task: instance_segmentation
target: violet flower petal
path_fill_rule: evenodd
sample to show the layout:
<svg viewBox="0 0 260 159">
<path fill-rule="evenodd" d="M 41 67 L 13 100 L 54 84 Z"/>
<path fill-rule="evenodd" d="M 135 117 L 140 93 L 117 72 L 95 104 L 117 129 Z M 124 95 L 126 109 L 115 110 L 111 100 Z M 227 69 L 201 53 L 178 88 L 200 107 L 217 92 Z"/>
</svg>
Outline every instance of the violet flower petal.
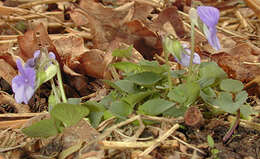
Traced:
<svg viewBox="0 0 260 159">
<path fill-rule="evenodd" d="M 27 60 L 26 65 L 25 63 L 25 67 L 33 67 L 31 68 L 35 67 L 36 61 L 39 57 L 40 55 L 40 50 L 36 50 L 34 53 L 34 57 Z"/>
<path fill-rule="evenodd" d="M 217 25 L 219 18 L 219 16 L 220 14 L 218 9 L 214 7 L 208 6 L 200 6 L 197 8 L 197 12 L 199 16 L 203 23 L 207 25 L 209 27 L 213 27 Z"/>
<path fill-rule="evenodd" d="M 188 67 L 190 63 L 190 58 L 191 50 L 187 48 L 186 49 L 184 44 L 183 46 L 186 53 L 182 52 L 181 59 L 181 61 L 179 61 L 175 56 L 175 60 L 183 66 Z M 200 56 L 196 53 L 194 51 L 193 64 L 200 64 Z"/>
<path fill-rule="evenodd" d="M 54 53 L 53 52 L 49 52 L 49 58 L 52 59 L 56 59 L 56 57 Z"/>
<path fill-rule="evenodd" d="M 218 9 L 214 7 L 206 6 L 200 6 L 197 8 L 197 12 L 202 22 L 208 27 L 209 33 L 205 33 L 210 44 L 214 49 L 218 50 L 220 49 L 220 45 L 219 40 L 217 37 L 216 32 L 217 34 L 216 27 L 216 26 L 218 22 L 220 14 Z"/>
<path fill-rule="evenodd" d="M 12 89 L 15 94 L 15 98 L 18 103 L 22 103 L 23 102 L 26 104 L 28 104 L 28 102 L 33 95 L 35 90 L 34 89 L 35 87 L 36 73 L 34 69 L 30 67 L 23 67 L 21 61 L 19 60 L 16 61 L 18 69 L 18 70 L 20 74 L 13 78 L 12 83 Z"/>
</svg>

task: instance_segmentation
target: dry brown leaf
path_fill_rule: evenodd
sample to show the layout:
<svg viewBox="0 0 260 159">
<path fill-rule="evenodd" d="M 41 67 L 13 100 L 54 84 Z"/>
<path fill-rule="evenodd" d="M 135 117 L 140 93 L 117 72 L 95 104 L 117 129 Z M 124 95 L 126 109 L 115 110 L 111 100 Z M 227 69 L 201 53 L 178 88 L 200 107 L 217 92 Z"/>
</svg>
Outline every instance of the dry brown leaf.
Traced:
<svg viewBox="0 0 260 159">
<path fill-rule="evenodd" d="M 19 36 L 18 39 L 18 43 L 20 48 L 20 52 L 19 56 L 25 61 L 30 58 L 33 57 L 33 53 L 38 49 L 41 47 L 46 47 L 50 53 L 51 50 L 55 55 L 57 60 L 60 62 L 60 57 L 57 52 L 56 49 L 48 35 L 46 28 L 44 28 L 43 24 L 39 24 L 34 30 L 30 30 L 26 32 L 24 36 Z"/>
<path fill-rule="evenodd" d="M 172 8 L 167 8 L 163 10 L 163 11 L 159 13 L 158 17 L 154 20 L 153 27 L 155 30 L 159 31 L 163 29 L 163 25 L 167 22 L 170 22 L 176 33 L 178 37 L 183 38 L 186 34 L 186 33 L 183 22 L 180 18 L 178 13 L 176 7 L 170 7 Z"/>
<path fill-rule="evenodd" d="M 88 20 L 85 15 L 80 12 L 79 10 L 75 9 L 69 12 L 70 16 L 74 23 L 78 26 L 83 26 L 88 24 Z"/>
<path fill-rule="evenodd" d="M 62 37 L 53 41 L 53 43 L 58 52 L 60 56 L 64 57 L 65 56 L 72 56 L 70 57 L 74 58 L 78 56 L 79 56 L 87 50 L 84 46 L 84 42 L 83 38 L 74 36 L 71 35 L 71 36 Z"/>
<path fill-rule="evenodd" d="M 259 66 L 246 64 L 244 62 L 258 63 L 259 61 L 260 49 L 253 46 L 247 43 L 243 43 L 243 44 L 238 45 L 229 51 L 229 53 L 224 53 L 224 52 L 212 55 L 212 59 L 217 62 L 220 67 L 226 72 L 230 78 L 236 79 L 246 83 L 252 80 L 255 76 L 260 75 L 260 71 Z"/>
<path fill-rule="evenodd" d="M 97 78 L 105 78 L 105 73 L 107 73 L 108 65 L 110 64 L 109 62 L 105 60 L 106 55 L 105 52 L 102 51 L 97 49 L 93 49 L 91 50 L 86 52 L 80 56 L 78 60 L 79 60 L 80 64 L 78 68 L 79 70 L 82 74 L 91 76 Z M 106 78 L 109 79 L 109 76 Z"/>
<path fill-rule="evenodd" d="M 8 63 L 4 60 L 2 59 L 0 59 L 0 77 L 1 77 L 6 80 L 9 84 L 10 85 L 12 84 L 12 80 L 17 74 L 16 70 Z"/>
<path fill-rule="evenodd" d="M 247 4 L 255 13 L 258 17 L 260 20 L 260 1 L 258 0 L 244 0 Z"/>
<path fill-rule="evenodd" d="M 0 94 L 0 105 L 8 104 L 6 105 L 13 107 L 16 112 L 19 113 L 26 113 L 30 112 L 30 109 L 28 105 L 23 104 L 19 104 L 15 101 L 13 97 L 6 93 L 1 91 Z"/>
<path fill-rule="evenodd" d="M 24 60 L 26 61 L 28 59 L 32 57 L 33 57 L 33 52 L 34 54 L 35 50 L 39 49 L 36 37 L 36 35 L 35 35 L 33 30 L 31 30 L 27 31 L 23 36 L 18 36 L 18 42 L 20 49 L 20 57 Z"/>
<path fill-rule="evenodd" d="M 141 53 L 145 59 L 147 59 L 152 60 L 155 53 L 156 54 L 161 54 L 162 50 L 162 43 L 161 39 L 157 34 L 152 31 L 142 23 L 141 22 L 137 20 L 132 20 L 134 21 L 129 22 L 125 25 L 125 29 L 124 29 L 127 33 L 127 39 L 122 40 L 129 45 L 134 44 L 135 49 Z"/>
<path fill-rule="evenodd" d="M 71 86 L 75 89 L 76 89 L 80 96 L 83 97 L 81 96 L 86 96 L 90 94 L 89 88 L 88 81 L 87 77 L 83 76 L 75 76 L 70 78 L 69 77 L 70 85 Z"/>
<path fill-rule="evenodd" d="M 131 7 L 132 8 L 134 6 L 134 2 L 129 2 L 124 4 L 124 5 L 117 8 L 109 8 L 104 6 L 100 3 L 95 2 L 95 0 L 81 0 L 80 2 L 80 6 L 88 15 L 101 22 L 102 22 L 102 25 L 107 25 L 113 27 L 117 27 L 123 24 L 121 22 L 128 13 Z"/>
<path fill-rule="evenodd" d="M 134 21 L 134 19 L 139 20 L 146 24 L 147 24 L 148 18 L 152 11 L 154 7 L 150 5 L 149 5 L 146 3 L 135 2 L 134 8 L 133 19 Z"/>
</svg>

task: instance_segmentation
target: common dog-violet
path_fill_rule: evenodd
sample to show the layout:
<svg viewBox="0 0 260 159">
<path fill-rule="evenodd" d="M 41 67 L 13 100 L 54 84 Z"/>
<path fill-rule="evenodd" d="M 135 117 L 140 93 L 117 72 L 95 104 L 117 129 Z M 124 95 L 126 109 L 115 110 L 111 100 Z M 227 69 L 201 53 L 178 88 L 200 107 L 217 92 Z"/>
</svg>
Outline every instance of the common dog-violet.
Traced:
<svg viewBox="0 0 260 159">
<path fill-rule="evenodd" d="M 220 14 L 218 9 L 214 7 L 208 6 L 199 6 L 197 9 L 197 13 L 202 22 L 208 27 L 203 29 L 204 33 L 206 36 L 210 45 L 216 50 L 219 50 L 220 48 L 220 43 L 218 38 L 216 34 L 217 33 L 216 26 L 218 22 Z"/>
<path fill-rule="evenodd" d="M 15 99 L 17 103 L 21 103 L 23 102 L 28 105 L 28 102 L 33 95 L 35 91 L 39 86 L 42 83 L 36 82 L 38 78 L 36 77 L 40 74 L 37 73 L 39 70 L 38 66 L 45 63 L 44 61 L 51 59 L 55 59 L 55 55 L 53 52 L 49 52 L 48 57 L 50 59 L 43 58 L 41 61 L 41 54 L 40 50 L 36 50 L 33 58 L 28 59 L 24 66 L 23 66 L 21 61 L 19 58 L 16 62 L 19 74 L 15 77 L 13 78 L 12 83 L 12 89 L 15 94 Z M 47 68 L 50 66 L 51 62 L 46 64 L 42 68 L 47 71 Z M 48 77 L 44 76 L 44 77 L 48 79 Z M 57 72 L 53 73 L 56 74 L 56 73 Z"/>
<path fill-rule="evenodd" d="M 18 69 L 19 73 L 20 74 L 13 78 L 12 83 L 12 89 L 15 94 L 15 101 L 16 99 L 17 103 L 21 103 L 23 102 L 26 104 L 28 104 L 28 102 L 33 95 L 35 91 L 36 72 L 33 67 L 23 66 L 21 61 L 19 58 L 16 62 Z"/>
</svg>

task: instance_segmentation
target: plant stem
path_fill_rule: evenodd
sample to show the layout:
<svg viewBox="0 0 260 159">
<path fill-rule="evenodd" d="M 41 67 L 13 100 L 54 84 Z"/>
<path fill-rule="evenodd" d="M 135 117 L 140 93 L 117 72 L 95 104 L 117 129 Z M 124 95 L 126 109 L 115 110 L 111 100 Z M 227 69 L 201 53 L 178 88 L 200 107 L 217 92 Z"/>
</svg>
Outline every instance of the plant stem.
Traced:
<svg viewBox="0 0 260 159">
<path fill-rule="evenodd" d="M 57 103 L 60 103 L 61 102 L 59 96 L 59 94 L 56 87 L 53 79 L 50 80 L 53 92 L 54 92 L 55 98 L 57 101 Z"/>
<path fill-rule="evenodd" d="M 191 19 L 191 53 L 190 57 L 189 70 L 189 71 L 190 78 L 193 72 L 192 69 L 194 54 L 195 42 L 194 30 L 195 28 L 193 27 L 195 27 L 193 22 Z"/>
<path fill-rule="evenodd" d="M 231 136 L 234 132 L 234 131 L 237 127 L 239 125 L 240 119 L 240 109 L 237 110 L 237 115 L 234 123 L 229 130 L 225 135 L 223 138 L 223 142 L 225 143 Z"/>
<path fill-rule="evenodd" d="M 167 67 L 168 77 L 168 78 L 169 91 L 172 90 L 172 86 L 171 73 L 171 69 L 168 59 L 168 52 L 166 51 L 164 51 L 165 59 Z"/>
<path fill-rule="evenodd" d="M 62 100 L 65 104 L 67 101 L 67 100 L 64 89 L 62 80 L 61 73 L 60 69 L 59 64 L 56 60 L 55 63 L 57 65 L 58 69 L 57 74 L 58 84 L 60 91 L 62 99 Z"/>
</svg>

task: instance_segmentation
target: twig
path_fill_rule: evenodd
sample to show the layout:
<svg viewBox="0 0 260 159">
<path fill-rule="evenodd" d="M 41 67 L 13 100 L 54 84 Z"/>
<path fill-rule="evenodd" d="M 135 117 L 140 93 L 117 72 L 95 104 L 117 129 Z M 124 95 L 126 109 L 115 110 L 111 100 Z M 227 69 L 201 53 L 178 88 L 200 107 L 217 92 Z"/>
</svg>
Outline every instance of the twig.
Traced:
<svg viewBox="0 0 260 159">
<path fill-rule="evenodd" d="M 115 125 L 111 127 L 106 130 L 94 140 L 93 140 L 85 145 L 81 150 L 83 150 L 83 149 L 88 147 L 93 144 L 97 143 L 98 141 L 102 140 L 106 137 L 114 130 L 118 128 L 128 124 L 134 121 L 139 119 L 140 117 L 140 115 L 137 115 L 129 119 Z"/>
<path fill-rule="evenodd" d="M 158 142 L 157 140 L 152 140 L 154 141 L 139 142 L 133 141 L 135 142 L 130 142 L 112 141 L 102 141 L 98 143 L 103 147 L 101 148 L 108 149 L 127 149 L 142 148 L 146 148 L 151 146 Z M 180 146 L 176 140 L 167 140 L 166 142 L 165 140 L 161 147 L 164 148 L 176 148 Z"/>
<path fill-rule="evenodd" d="M 20 119 L 22 120 L 18 120 L 4 121 L 0 121 L 0 129 L 3 128 L 11 128 L 9 127 L 14 128 L 19 128 L 30 119 Z"/>
<path fill-rule="evenodd" d="M 36 0 L 34 1 L 23 4 L 22 4 L 17 7 L 22 8 L 30 8 L 37 5 L 46 4 L 50 4 L 60 2 L 66 2 L 75 1 L 73 0 L 43 0 L 45 1 L 40 0 Z"/>
<path fill-rule="evenodd" d="M 0 39 L 8 39 L 6 40 L 0 40 L 0 44 L 16 43 L 17 41 L 17 39 L 16 38 L 20 35 L 12 35 L 8 36 L 6 35 L 2 35 L 1 37 L 0 35 Z M 50 34 L 49 36 L 51 40 L 56 40 L 67 36 L 71 36 L 74 34 L 66 34 L 60 35 L 54 34 Z M 92 37 L 89 33 L 83 32 L 79 32 L 74 35 L 76 35 L 82 37 L 86 39 L 91 39 Z"/>
<path fill-rule="evenodd" d="M 172 137 L 179 142 L 187 146 L 188 147 L 193 149 L 205 155 L 207 154 L 203 151 L 199 149 L 194 146 L 189 144 L 178 138 L 172 135 L 171 137 Z"/>
<path fill-rule="evenodd" d="M 4 148 L 0 148 L 0 153 L 12 150 L 23 147 L 26 145 L 26 142 L 25 142 L 21 144 L 13 147 Z"/>
<path fill-rule="evenodd" d="M 175 124 L 173 127 L 164 134 L 158 139 L 155 141 L 157 142 L 155 142 L 143 152 L 138 156 L 142 157 L 148 155 L 148 154 L 161 144 L 165 140 L 175 131 L 179 128 L 179 124 Z"/>
<path fill-rule="evenodd" d="M 56 16 L 63 15 L 64 13 L 59 11 L 56 11 L 52 12 L 46 12 L 41 14 L 43 15 L 29 14 L 30 15 L 16 16 L 12 16 L 2 17 L 2 19 L 8 22 L 14 22 L 24 20 L 29 20 L 38 18 L 42 18 L 42 15 L 48 16 Z"/>
<path fill-rule="evenodd" d="M 10 113 L 0 114 L 0 118 L 17 118 L 15 119 L 20 118 L 30 118 L 35 116 L 48 114 L 48 112 L 42 112 L 40 113 Z"/>
<path fill-rule="evenodd" d="M 180 123 L 184 121 L 184 118 L 183 117 L 175 118 L 167 118 L 154 116 L 144 115 L 142 115 L 141 118 L 144 119 L 156 121 L 163 122 L 173 123 L 171 124 L 176 123 Z"/>
</svg>

